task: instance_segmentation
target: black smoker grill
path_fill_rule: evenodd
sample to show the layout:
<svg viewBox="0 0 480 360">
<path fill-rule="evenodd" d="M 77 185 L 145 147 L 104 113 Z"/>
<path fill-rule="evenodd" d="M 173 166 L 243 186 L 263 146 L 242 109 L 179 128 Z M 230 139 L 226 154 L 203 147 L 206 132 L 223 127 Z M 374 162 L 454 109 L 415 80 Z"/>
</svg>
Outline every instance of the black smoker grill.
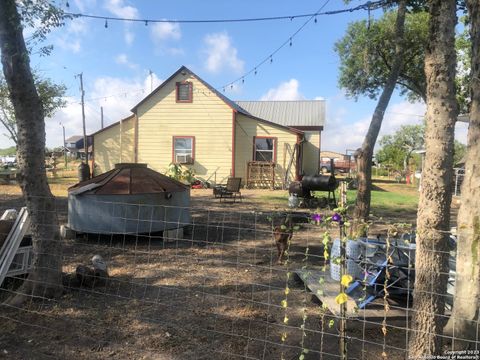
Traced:
<svg viewBox="0 0 480 360">
<path fill-rule="evenodd" d="M 335 191 L 338 186 L 338 183 L 334 175 L 334 160 L 331 158 L 331 175 L 314 175 L 312 176 L 308 175 L 303 177 L 301 181 L 292 182 L 289 188 L 289 192 L 304 200 L 304 204 L 308 207 L 313 207 L 318 205 L 317 199 L 312 195 L 311 191 L 321 191 L 328 192 L 327 201 L 327 205 L 335 207 L 337 206 L 335 195 Z"/>
</svg>

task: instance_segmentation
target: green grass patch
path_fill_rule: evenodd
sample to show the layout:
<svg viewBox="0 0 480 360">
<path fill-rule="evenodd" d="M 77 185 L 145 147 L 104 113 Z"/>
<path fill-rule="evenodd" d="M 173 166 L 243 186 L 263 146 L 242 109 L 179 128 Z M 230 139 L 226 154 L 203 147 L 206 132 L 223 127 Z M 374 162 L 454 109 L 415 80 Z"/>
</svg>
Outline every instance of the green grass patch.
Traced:
<svg viewBox="0 0 480 360">
<path fill-rule="evenodd" d="M 416 209 L 418 205 L 418 194 L 403 193 L 392 191 L 373 190 L 371 194 L 371 207 L 374 208 L 378 207 L 381 208 L 388 208 L 394 211 L 399 208 L 409 208 Z M 356 190 L 347 190 L 347 200 L 350 206 L 355 203 L 356 194 Z"/>
<path fill-rule="evenodd" d="M 371 210 L 372 214 L 378 217 L 390 218 L 393 220 L 404 221 L 406 217 L 411 218 L 415 218 L 418 205 L 418 192 L 415 187 L 399 184 L 386 185 L 382 184 L 377 184 L 371 194 Z M 275 191 L 275 192 L 259 194 L 255 201 L 260 202 L 266 202 L 277 205 L 288 206 L 288 191 Z M 350 208 L 353 209 L 356 197 L 356 190 L 347 190 L 347 201 Z M 326 192 L 315 192 L 315 196 L 320 197 L 325 197 L 329 194 Z M 339 196 L 338 189 L 335 194 L 338 202 Z"/>
</svg>

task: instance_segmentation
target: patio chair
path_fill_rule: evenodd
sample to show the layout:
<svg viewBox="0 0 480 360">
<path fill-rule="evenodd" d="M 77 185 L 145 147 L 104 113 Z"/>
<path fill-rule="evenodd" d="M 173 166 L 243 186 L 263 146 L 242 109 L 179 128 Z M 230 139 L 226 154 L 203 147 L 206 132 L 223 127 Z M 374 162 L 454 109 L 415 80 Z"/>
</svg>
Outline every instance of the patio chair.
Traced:
<svg viewBox="0 0 480 360">
<path fill-rule="evenodd" d="M 233 199 L 234 203 L 238 197 L 241 202 L 242 200 L 242 196 L 240 190 L 241 182 L 241 178 L 232 177 L 228 179 L 227 184 L 216 185 L 213 189 L 213 191 L 215 198 L 220 198 L 220 203 L 224 199 L 228 198 Z"/>
</svg>

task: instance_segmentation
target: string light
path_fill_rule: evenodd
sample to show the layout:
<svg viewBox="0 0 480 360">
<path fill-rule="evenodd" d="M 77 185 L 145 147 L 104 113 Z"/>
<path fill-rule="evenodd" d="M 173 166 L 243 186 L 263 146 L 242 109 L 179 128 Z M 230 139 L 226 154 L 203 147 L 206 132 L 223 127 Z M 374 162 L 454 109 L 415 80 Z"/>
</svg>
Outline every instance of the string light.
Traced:
<svg viewBox="0 0 480 360">
<path fill-rule="evenodd" d="M 343 13 L 351 12 L 361 10 L 367 10 L 372 11 L 383 7 L 384 6 L 389 4 L 392 0 L 369 1 L 365 3 L 352 8 L 322 12 L 323 8 L 328 4 L 329 0 L 326 0 L 323 4 L 318 11 L 310 15 L 308 19 L 285 41 L 277 48 L 261 61 L 248 71 L 238 78 L 224 86 L 228 86 L 237 82 L 243 79 L 247 76 L 251 74 L 257 75 L 257 68 L 261 67 L 264 64 L 269 61 L 272 62 L 272 57 L 288 44 L 291 46 L 293 45 L 293 38 L 301 32 L 312 19 L 316 23 L 317 16 L 324 15 L 333 15 Z M 304 17 L 302 16 L 296 16 L 299 17 Z"/>
<path fill-rule="evenodd" d="M 143 22 L 147 27 L 149 22 L 156 23 L 190 23 L 235 22 L 262 21 L 290 19 L 308 17 L 307 21 L 301 26 L 283 43 L 269 55 L 260 62 L 252 69 L 244 74 L 239 78 L 217 89 L 223 89 L 223 93 L 228 86 L 233 90 L 233 85 L 237 82 L 245 83 L 245 77 L 252 73 L 258 75 L 258 68 L 268 61 L 273 64 L 273 56 L 288 44 L 292 47 L 293 43 L 293 38 L 312 20 L 317 23 L 317 16 L 324 15 L 332 15 L 362 10 L 367 10 L 370 18 L 370 11 L 378 9 L 388 4 L 392 0 L 386 0 L 370 1 L 352 8 L 322 12 L 323 8 L 328 4 L 330 0 L 326 0 L 317 12 L 310 14 L 306 14 L 286 16 L 255 18 L 233 19 L 196 20 L 179 20 L 157 19 L 137 19 L 129 18 L 109 17 L 76 13 L 65 13 L 66 16 L 78 17 L 82 17 L 105 20 L 105 28 L 108 28 L 108 20 L 139 22 Z M 114 97 L 112 96 L 103 97 L 96 99 L 89 99 L 89 101 L 103 99 L 107 102 L 107 97 Z M 142 88 L 140 91 L 145 92 Z"/>
<path fill-rule="evenodd" d="M 323 12 L 319 11 L 309 14 L 300 14 L 270 17 L 250 18 L 224 19 L 210 19 L 198 20 L 188 19 L 184 20 L 172 19 L 140 19 L 132 18 L 110 17 L 99 15 L 95 15 L 79 13 L 64 13 L 65 16 L 76 18 L 81 17 L 87 18 L 117 21 L 160 23 L 188 23 L 192 24 L 215 23 L 253 22 L 267 21 L 286 20 L 292 21 L 299 18 L 310 18 L 322 15 L 332 15 L 360 10 L 366 10 L 369 6 L 371 10 L 377 9 L 387 5 L 392 1 L 390 0 L 378 0 L 376 1 L 370 1 L 364 4 L 359 5 L 355 7 L 345 9 L 328 11 Z"/>
</svg>

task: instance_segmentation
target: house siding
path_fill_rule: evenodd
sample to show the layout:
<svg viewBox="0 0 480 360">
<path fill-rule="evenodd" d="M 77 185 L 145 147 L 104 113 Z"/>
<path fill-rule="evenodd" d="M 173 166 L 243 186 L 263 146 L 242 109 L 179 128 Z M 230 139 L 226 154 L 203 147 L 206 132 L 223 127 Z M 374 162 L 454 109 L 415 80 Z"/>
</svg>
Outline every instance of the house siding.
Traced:
<svg viewBox="0 0 480 360">
<path fill-rule="evenodd" d="M 137 108 L 138 124 L 138 162 L 147 164 L 153 169 L 160 172 L 164 172 L 172 161 L 172 146 L 173 136 L 195 136 L 195 144 L 194 165 L 187 165 L 194 169 L 196 175 L 213 183 L 225 182 L 231 174 L 232 168 L 232 109 L 221 99 L 193 76 L 189 74 L 185 75 L 180 73 L 159 90 Z M 190 81 L 193 85 L 193 99 L 191 103 L 180 103 L 176 101 L 176 82 Z"/>
<path fill-rule="evenodd" d="M 116 163 L 134 162 L 134 135 L 135 121 L 133 117 L 122 121 L 119 123 L 94 135 L 94 152 L 96 168 L 95 170 L 95 174 L 103 173 L 114 168 Z"/>
<path fill-rule="evenodd" d="M 320 131 L 305 131 L 305 140 L 306 140 L 303 144 L 303 162 L 302 166 L 303 172 L 307 175 L 319 174 L 320 151 Z"/>
<path fill-rule="evenodd" d="M 253 140 L 255 136 L 272 137 L 276 138 L 276 156 L 275 179 L 276 187 L 282 186 L 284 179 L 286 170 L 294 149 L 297 139 L 297 134 L 291 132 L 281 127 L 264 123 L 242 114 L 236 114 L 236 127 L 235 132 L 236 136 L 235 151 L 235 176 L 243 178 L 242 184 L 246 184 L 247 176 L 247 163 L 253 160 L 253 149 L 254 145 Z M 294 160 L 288 178 L 293 181 L 295 177 L 295 162 Z"/>
</svg>

